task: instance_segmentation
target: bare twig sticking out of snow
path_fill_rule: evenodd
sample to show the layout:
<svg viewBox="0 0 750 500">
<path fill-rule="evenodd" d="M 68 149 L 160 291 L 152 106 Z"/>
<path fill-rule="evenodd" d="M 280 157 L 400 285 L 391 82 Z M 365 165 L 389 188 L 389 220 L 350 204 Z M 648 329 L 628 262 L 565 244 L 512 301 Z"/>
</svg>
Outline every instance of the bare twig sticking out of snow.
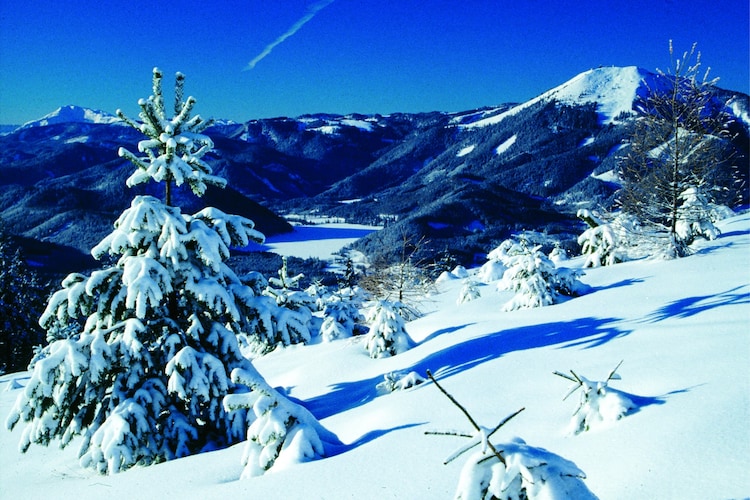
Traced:
<svg viewBox="0 0 750 500">
<path fill-rule="evenodd" d="M 477 436 L 481 437 L 481 444 L 491 450 L 493 455 L 505 466 L 506 462 L 502 454 L 502 450 L 498 450 L 489 440 L 492 435 L 510 420 L 521 412 L 526 409 L 523 407 L 501 421 L 495 428 L 488 432 L 488 429 L 480 427 L 467 410 L 449 393 L 439 384 L 429 369 L 427 371 L 427 376 L 435 385 L 454 405 L 458 407 L 467 418 L 476 432 L 474 435 L 426 432 L 426 434 L 453 435 L 464 437 L 476 438 Z M 480 443 L 480 441 L 473 440 L 471 444 L 462 448 L 443 462 L 447 464 L 462 454 Z"/>
</svg>

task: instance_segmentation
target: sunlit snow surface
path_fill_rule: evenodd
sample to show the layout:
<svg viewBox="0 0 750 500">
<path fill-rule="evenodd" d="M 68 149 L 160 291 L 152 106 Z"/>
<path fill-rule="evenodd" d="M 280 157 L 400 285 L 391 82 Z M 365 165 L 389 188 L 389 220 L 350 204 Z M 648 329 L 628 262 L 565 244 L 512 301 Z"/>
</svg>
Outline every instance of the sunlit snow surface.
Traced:
<svg viewBox="0 0 750 500">
<path fill-rule="evenodd" d="M 464 416 L 430 382 L 390 394 L 377 390 L 385 375 L 395 371 L 425 373 L 429 368 L 482 426 L 491 427 L 522 406 L 527 408 L 493 436 L 493 442 L 512 442 L 515 436 L 569 460 L 587 474 L 586 484 L 600 499 L 677 498 L 681 499 L 742 498 L 750 496 L 750 360 L 750 214 L 719 223 L 724 235 L 713 242 L 700 242 L 693 257 L 672 261 L 638 261 L 586 271 L 582 280 L 593 288 L 590 294 L 551 307 L 503 313 L 500 308 L 509 298 L 492 284 L 480 286 L 481 297 L 457 307 L 456 300 L 464 280 L 447 280 L 439 284 L 440 293 L 421 303 L 426 316 L 406 325 L 416 347 L 388 359 L 369 359 L 360 338 L 288 348 L 255 361 L 256 368 L 273 384 L 304 405 L 346 445 L 324 460 L 289 467 L 256 478 L 240 480 L 243 445 L 104 477 L 78 467 L 75 442 L 66 450 L 33 446 L 25 455 L 16 451 L 22 430 L 0 432 L 0 498 L 198 498 L 415 499 L 452 498 L 464 462 L 461 458 L 444 467 L 442 460 L 461 443 L 459 438 L 423 434 L 428 430 L 472 431 Z M 639 397 L 637 410 L 603 427 L 572 436 L 566 430 L 577 404 L 573 397 L 563 400 L 570 384 L 551 372 L 573 370 L 586 377 L 603 377 L 622 359 L 618 373 L 623 379 L 609 382 L 611 387 Z M 25 380 L 24 373 L 0 377 L 0 413 L 4 419 Z M 306 250 L 328 240 L 297 242 Z"/>
</svg>

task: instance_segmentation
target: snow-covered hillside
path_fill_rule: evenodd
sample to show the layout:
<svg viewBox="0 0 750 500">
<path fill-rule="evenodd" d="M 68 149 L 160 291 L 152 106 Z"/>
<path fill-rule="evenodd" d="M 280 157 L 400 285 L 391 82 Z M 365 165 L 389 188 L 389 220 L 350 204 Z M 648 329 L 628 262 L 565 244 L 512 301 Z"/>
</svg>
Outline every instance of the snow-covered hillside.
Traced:
<svg viewBox="0 0 750 500">
<path fill-rule="evenodd" d="M 601 499 L 666 498 L 694 499 L 739 498 L 750 496 L 750 367 L 750 213 L 723 221 L 721 239 L 700 243 L 692 257 L 673 261 L 639 261 L 586 271 L 583 281 L 592 287 L 591 293 L 552 307 L 503 313 L 501 307 L 508 297 L 491 285 L 481 286 L 481 298 L 457 307 L 456 302 L 462 280 L 441 282 L 438 294 L 421 304 L 426 315 L 406 326 L 417 347 L 389 359 L 369 359 L 361 338 L 288 348 L 261 358 L 254 363 L 269 382 L 303 404 L 345 444 L 335 456 L 240 481 L 242 445 L 106 477 L 78 467 L 75 443 L 67 450 L 34 446 L 24 455 L 15 450 L 22 431 L 0 431 L 0 489 L 2 498 L 168 498 L 405 498 L 416 499 L 451 498 L 463 463 L 460 459 L 444 467 L 441 462 L 462 442 L 455 437 L 425 435 L 425 430 L 471 430 L 464 416 L 430 383 L 386 395 L 376 388 L 386 373 L 432 370 L 444 386 L 486 427 L 522 407 L 527 408 L 495 436 L 497 442 L 508 442 L 515 436 L 571 460 L 588 475 L 586 484 Z M 619 379 L 609 385 L 630 395 L 638 410 L 623 418 L 575 436 L 565 433 L 576 405 L 575 396 L 563 401 L 569 384 L 551 372 L 572 370 L 590 379 L 601 380 L 622 360 Z M 0 377 L 0 412 L 4 419 L 27 377 L 21 373 Z"/>
<path fill-rule="evenodd" d="M 627 67 L 601 67 L 583 72 L 566 82 L 532 99 L 501 113 L 464 126 L 468 128 L 482 127 L 498 123 L 507 117 L 515 114 L 537 103 L 555 100 L 564 104 L 579 105 L 596 102 L 598 111 L 604 124 L 613 122 L 618 115 L 632 110 L 634 100 L 638 94 L 640 88 L 657 76 L 645 70 L 634 66 Z"/>
</svg>

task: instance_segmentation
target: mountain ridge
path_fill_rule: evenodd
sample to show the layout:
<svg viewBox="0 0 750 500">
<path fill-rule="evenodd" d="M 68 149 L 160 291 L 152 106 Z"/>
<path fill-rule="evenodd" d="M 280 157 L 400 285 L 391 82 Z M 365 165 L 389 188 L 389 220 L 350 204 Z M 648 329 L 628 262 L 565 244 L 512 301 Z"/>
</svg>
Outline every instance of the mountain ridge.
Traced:
<svg viewBox="0 0 750 500">
<path fill-rule="evenodd" d="M 600 67 L 580 74 L 526 102 L 455 112 L 443 112 L 339 115 L 326 113 L 252 120 L 242 123 L 220 121 L 206 131 L 216 148 L 206 156 L 216 174 L 225 177 L 238 195 L 233 203 L 257 205 L 242 213 L 256 219 L 261 208 L 283 214 L 322 213 L 355 222 L 388 225 L 384 230 L 356 244 L 369 253 L 395 250 L 400 236 L 424 235 L 432 242 L 424 251 L 434 255 L 445 250 L 469 265 L 477 255 L 516 230 L 550 231 L 572 246 L 580 226 L 574 215 L 577 209 L 610 205 L 617 186 L 612 175 L 636 115 L 632 102 L 660 77 L 639 67 Z M 94 237 L 111 229 L 111 223 L 136 192 L 124 188 L 123 172 L 132 168 L 115 154 L 119 146 L 136 148 L 141 134 L 112 120 L 113 116 L 68 106 L 0 138 L 0 214 L 18 235 L 76 247 L 87 253 Z M 720 105 L 734 116 L 740 151 L 748 158 L 747 94 L 720 90 Z M 290 230 L 277 221 L 264 230 Z M 98 213 L 98 222 L 91 222 L 90 213 Z"/>
</svg>

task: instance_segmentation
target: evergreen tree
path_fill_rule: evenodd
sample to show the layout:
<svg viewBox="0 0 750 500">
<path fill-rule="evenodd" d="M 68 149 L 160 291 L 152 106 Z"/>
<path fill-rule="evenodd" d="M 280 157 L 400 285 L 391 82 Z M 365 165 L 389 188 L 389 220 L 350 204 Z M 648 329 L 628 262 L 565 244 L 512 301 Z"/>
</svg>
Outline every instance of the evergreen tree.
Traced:
<svg viewBox="0 0 750 500">
<path fill-rule="evenodd" d="M 515 292 L 515 296 L 510 301 L 504 305 L 503 309 L 509 311 L 521 308 L 541 307 L 557 303 L 560 295 L 573 296 L 581 295 L 585 287 L 577 279 L 581 275 L 580 271 L 564 268 L 556 268 L 555 264 L 541 251 L 541 246 L 530 248 L 523 242 L 516 242 L 512 240 L 506 240 L 489 255 L 495 258 L 501 260 L 506 269 L 498 288 Z"/>
<path fill-rule="evenodd" d="M 0 228 L 0 373 L 12 372 L 26 369 L 33 355 L 34 347 L 43 344 L 45 337 L 44 332 L 38 324 L 38 319 L 44 307 L 44 291 L 36 274 L 27 264 L 20 250 Z"/>
<path fill-rule="evenodd" d="M 412 342 L 405 329 L 404 314 L 410 314 L 407 306 L 401 303 L 382 300 L 376 302 L 368 311 L 366 318 L 370 328 L 365 338 L 366 348 L 371 358 L 390 357 L 404 352 L 412 347 Z"/>
<path fill-rule="evenodd" d="M 680 257 L 688 254 L 687 242 L 677 230 L 684 211 L 680 211 L 682 194 L 689 189 L 696 189 L 711 197 L 710 202 L 732 203 L 737 192 L 735 167 L 731 164 L 732 152 L 728 128 L 730 118 L 716 98 L 715 79 L 708 79 L 708 73 L 700 74 L 701 60 L 695 46 L 676 61 L 670 40 L 670 54 L 674 59 L 669 72 L 661 72 L 644 97 L 634 104 L 639 115 L 630 143 L 630 150 L 619 166 L 619 175 L 624 184 L 618 195 L 618 201 L 626 214 L 637 216 L 653 239 L 664 241 L 669 256 Z"/>
<path fill-rule="evenodd" d="M 577 240 L 581 248 L 582 254 L 587 256 L 583 267 L 596 267 L 610 265 L 621 262 L 623 258 L 618 247 L 619 243 L 616 232 L 611 223 L 606 223 L 593 213 L 585 209 L 578 210 L 577 216 L 588 224 L 589 228 L 582 233 Z"/>
<path fill-rule="evenodd" d="M 356 291 L 348 288 L 339 291 L 327 299 L 323 311 L 323 320 L 320 331 L 321 337 L 326 341 L 330 341 L 342 338 L 350 337 L 358 333 L 358 327 L 364 319 L 360 312 L 360 302 L 358 299 Z"/>
<path fill-rule="evenodd" d="M 180 209 L 169 205 L 171 184 L 187 183 L 195 194 L 202 195 L 208 184 L 223 185 L 225 181 L 212 175 L 210 167 L 199 158 L 213 146 L 210 139 L 201 133 L 207 123 L 190 115 L 195 99 L 182 100 L 183 75 L 177 74 L 175 117 L 166 118 L 159 69 L 153 70 L 154 95 L 140 102 L 142 124 L 122 118 L 149 137 L 138 145 L 147 156 L 142 159 L 122 148 L 119 153 L 139 168 L 127 181 L 130 185 L 151 179 L 166 183 L 166 203 L 150 196 L 137 196 L 115 223 L 115 230 L 91 251 L 98 260 L 113 255 L 116 264 L 88 275 L 70 274 L 48 303 L 39 323 L 50 332 L 69 332 L 50 342 L 34 365 L 31 377 L 7 419 L 11 429 L 20 421 L 28 422 L 20 446 L 24 452 L 32 442 L 45 445 L 57 438 L 66 447 L 76 435 L 83 435 L 80 452 L 82 464 L 110 474 L 138 464 L 145 465 L 179 457 L 242 440 L 255 417 L 243 408 L 228 411 L 222 403 L 227 394 L 247 392 L 247 383 L 264 384 L 240 350 L 237 335 L 257 327 L 257 297 L 225 263 L 231 247 L 264 240 L 250 220 L 208 207 L 193 215 L 181 214 Z M 233 370 L 252 375 L 235 381 L 229 377 Z M 67 331 L 69 323 L 82 325 Z"/>
<path fill-rule="evenodd" d="M 460 305 L 469 302 L 478 298 L 482 295 L 478 287 L 479 283 L 471 278 L 466 278 L 462 287 L 459 294 L 459 298 L 457 300 L 457 304 Z"/>
</svg>

